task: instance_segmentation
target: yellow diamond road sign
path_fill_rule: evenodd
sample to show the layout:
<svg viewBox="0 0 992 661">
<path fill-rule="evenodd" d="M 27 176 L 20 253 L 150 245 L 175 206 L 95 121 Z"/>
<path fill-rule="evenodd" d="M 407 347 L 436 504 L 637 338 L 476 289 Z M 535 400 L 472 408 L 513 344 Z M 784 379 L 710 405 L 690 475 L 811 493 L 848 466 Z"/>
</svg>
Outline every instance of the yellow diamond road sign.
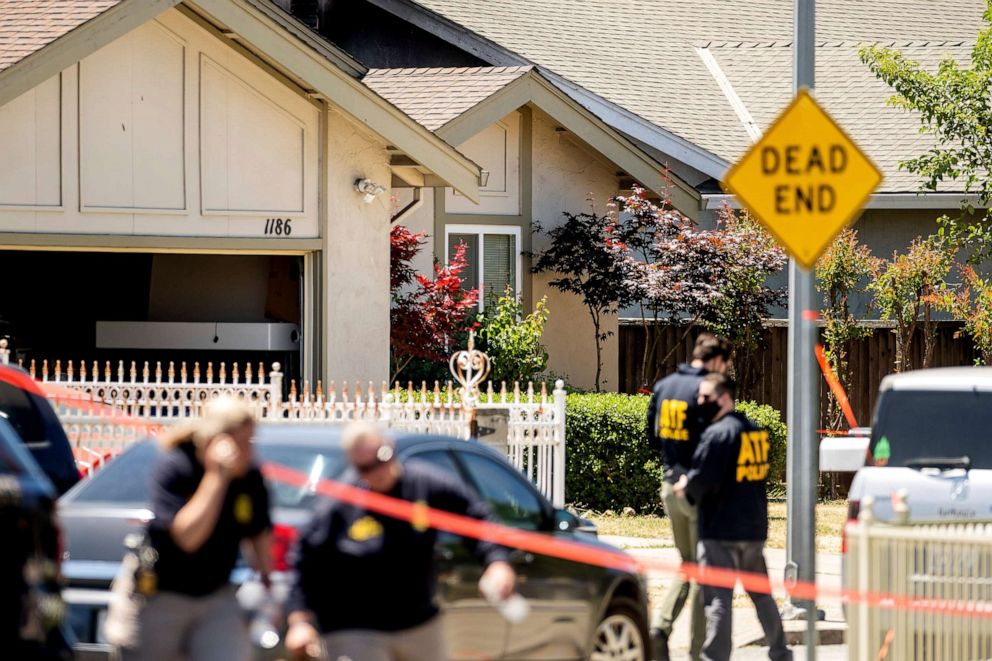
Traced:
<svg viewBox="0 0 992 661">
<path fill-rule="evenodd" d="M 763 136 L 725 175 L 724 185 L 769 231 L 803 268 L 811 269 L 818 258 L 834 239 L 857 215 L 866 200 L 882 179 L 883 175 L 804 88 L 768 129 Z"/>
</svg>

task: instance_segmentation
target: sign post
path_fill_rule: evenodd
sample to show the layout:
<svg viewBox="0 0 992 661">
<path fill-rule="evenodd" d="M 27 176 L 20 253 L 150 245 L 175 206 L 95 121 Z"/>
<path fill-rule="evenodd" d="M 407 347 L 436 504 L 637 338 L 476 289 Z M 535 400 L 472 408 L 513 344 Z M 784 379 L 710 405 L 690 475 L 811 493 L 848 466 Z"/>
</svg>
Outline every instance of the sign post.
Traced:
<svg viewBox="0 0 992 661">
<path fill-rule="evenodd" d="M 787 402 L 788 445 L 787 450 L 787 578 L 815 583 L 815 510 L 818 480 L 819 381 L 815 362 L 818 310 L 813 269 L 818 258 L 846 226 L 854 220 L 883 175 L 813 98 L 815 50 L 814 0 L 794 0 L 794 98 L 754 146 L 725 174 L 724 185 L 752 213 L 790 254 L 789 277 L 788 383 Z M 807 659 L 815 660 L 817 610 L 814 603 L 792 604 L 804 610 L 808 621 L 806 636 Z"/>
<path fill-rule="evenodd" d="M 818 475 L 818 446 L 816 433 L 819 414 L 819 392 L 815 369 L 814 349 L 818 334 L 813 311 L 817 310 L 814 264 L 802 268 L 794 257 L 789 261 L 789 269 L 787 413 L 786 420 L 788 432 L 787 455 L 787 523 L 786 572 L 805 582 L 815 582 L 815 525 Z M 794 0 L 793 88 L 794 98 L 815 87 L 815 0 Z M 807 624 L 805 639 L 808 661 L 815 661 L 817 640 L 816 632 L 817 610 L 815 602 L 793 603 L 790 597 L 789 602 L 799 618 L 805 612 Z"/>
</svg>

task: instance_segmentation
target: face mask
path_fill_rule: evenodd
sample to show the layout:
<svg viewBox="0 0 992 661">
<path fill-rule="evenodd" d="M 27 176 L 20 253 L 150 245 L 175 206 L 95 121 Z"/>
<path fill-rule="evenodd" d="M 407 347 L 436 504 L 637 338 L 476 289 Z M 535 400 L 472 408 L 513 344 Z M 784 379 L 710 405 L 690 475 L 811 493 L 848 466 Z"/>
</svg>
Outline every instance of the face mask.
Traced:
<svg viewBox="0 0 992 661">
<path fill-rule="evenodd" d="M 702 419 L 708 423 L 712 421 L 720 411 L 720 405 L 714 401 L 710 401 L 702 404 L 698 405 L 698 410 Z"/>
</svg>

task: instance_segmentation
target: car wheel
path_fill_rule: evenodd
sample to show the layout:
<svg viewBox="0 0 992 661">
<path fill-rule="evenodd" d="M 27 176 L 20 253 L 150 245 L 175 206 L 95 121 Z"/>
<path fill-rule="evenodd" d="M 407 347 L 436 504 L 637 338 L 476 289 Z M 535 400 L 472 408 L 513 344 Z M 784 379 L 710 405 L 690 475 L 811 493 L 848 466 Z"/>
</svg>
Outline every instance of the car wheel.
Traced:
<svg viewBox="0 0 992 661">
<path fill-rule="evenodd" d="M 646 623 L 642 614 L 633 600 L 618 597 L 612 602 L 605 615 L 596 628 L 590 661 L 647 661 L 650 657 Z"/>
</svg>

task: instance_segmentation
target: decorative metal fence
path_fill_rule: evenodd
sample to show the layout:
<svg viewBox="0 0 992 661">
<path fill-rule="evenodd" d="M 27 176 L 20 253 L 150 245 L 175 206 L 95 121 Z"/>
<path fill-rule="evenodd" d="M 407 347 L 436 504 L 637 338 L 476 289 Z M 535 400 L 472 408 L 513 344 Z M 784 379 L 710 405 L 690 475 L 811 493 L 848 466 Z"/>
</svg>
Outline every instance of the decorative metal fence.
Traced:
<svg viewBox="0 0 992 661">
<path fill-rule="evenodd" d="M 199 415 L 204 404 L 223 394 L 239 398 L 254 408 L 257 420 L 270 424 L 343 424 L 357 419 L 380 423 L 398 431 L 441 434 L 467 439 L 476 435 L 476 419 L 485 413 L 500 412 L 507 417 L 505 447 L 510 461 L 527 475 L 557 507 L 565 504 L 565 394 L 562 380 L 550 395 L 544 383 L 541 387 L 483 383 L 488 373 L 488 356 L 474 349 L 471 339 L 468 350 L 455 353 L 451 362 L 454 383 L 389 388 L 386 383 L 349 384 L 321 383 L 285 384 L 279 363 L 273 363 L 266 374 L 264 365 L 209 363 L 202 370 L 199 363 L 156 363 L 118 361 L 117 365 L 54 360 L 32 361 L 24 368 L 45 387 L 73 444 L 80 466 L 89 471 L 135 441 L 153 434 L 165 426 Z M 0 352 L 0 363 L 8 357 Z"/>
<path fill-rule="evenodd" d="M 853 603 L 847 607 L 849 659 L 864 661 L 884 658 L 935 661 L 946 659 L 992 659 L 992 524 L 970 523 L 911 525 L 875 522 L 869 497 L 863 502 L 859 521 L 849 525 L 847 531 L 846 586 L 863 594 L 890 595 L 880 606 Z"/>
</svg>

